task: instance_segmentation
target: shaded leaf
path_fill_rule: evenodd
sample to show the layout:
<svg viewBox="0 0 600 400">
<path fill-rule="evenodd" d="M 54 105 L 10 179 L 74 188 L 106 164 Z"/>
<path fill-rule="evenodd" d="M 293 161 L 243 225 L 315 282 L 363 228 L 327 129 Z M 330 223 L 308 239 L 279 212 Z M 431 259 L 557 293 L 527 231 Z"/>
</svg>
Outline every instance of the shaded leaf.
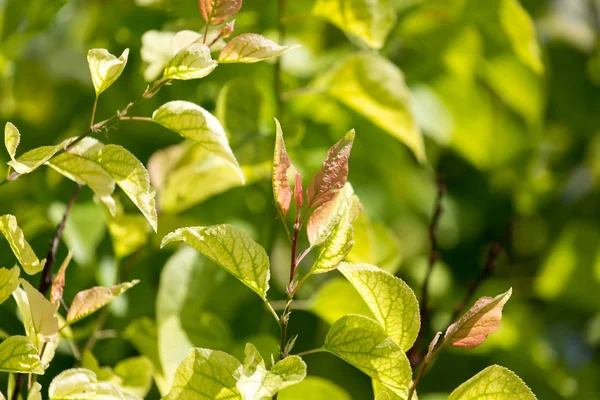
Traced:
<svg viewBox="0 0 600 400">
<path fill-rule="evenodd" d="M 253 63 L 277 57 L 298 46 L 281 46 L 261 35 L 253 33 L 247 33 L 237 36 L 229 41 L 220 53 L 218 59 L 218 63 Z"/>
<path fill-rule="evenodd" d="M 71 324 L 79 320 L 88 316 L 111 302 L 113 299 L 122 294 L 140 282 L 137 279 L 132 281 L 119 284 L 109 288 L 97 286 L 77 293 L 71 304 L 66 318 L 67 323 Z"/>
<path fill-rule="evenodd" d="M 498 330 L 502 316 L 502 308 L 512 294 L 512 287 L 508 291 L 493 298 L 489 297 L 482 297 L 456 322 L 449 326 L 444 336 L 444 342 L 452 345 L 456 347 L 473 348 L 483 343 L 487 338 L 491 334 Z"/>
<path fill-rule="evenodd" d="M 20 142 L 20 134 L 16 126 L 10 122 L 7 122 L 5 125 L 4 137 L 5 141 L 5 146 L 10 156 L 10 158 L 14 160 L 16 152 Z"/>
<path fill-rule="evenodd" d="M 17 259 L 19 263 L 23 268 L 27 274 L 32 275 L 41 271 L 45 265 L 46 259 L 39 260 L 30 245 L 25 238 L 23 232 L 17 223 L 16 218 L 12 215 L 8 214 L 6 215 L 0 216 L 0 232 L 4 235 Z"/>
<path fill-rule="evenodd" d="M 310 310 L 329 324 L 332 324 L 339 319 L 349 314 L 358 314 L 374 318 L 372 313 L 367 305 L 355 288 L 345 279 L 340 277 L 329 280 L 322 285 L 316 292 L 310 301 Z"/>
<path fill-rule="evenodd" d="M 41 391 L 42 393 L 42 387 L 40 383 L 36 382 L 35 382 L 28 391 L 27 396 L 27 400 L 42 400 L 42 396 Z"/>
<path fill-rule="evenodd" d="M 44 374 L 44 369 L 35 346 L 24 336 L 11 336 L 0 343 L 0 371 L 15 373 L 23 373 Z"/>
<path fill-rule="evenodd" d="M 19 285 L 19 278 L 20 272 L 19 268 L 16 266 L 11 269 L 4 268 L 0 268 L 0 305 L 9 298 L 13 292 L 13 291 L 17 289 Z"/>
<path fill-rule="evenodd" d="M 220 25 L 227 21 L 228 18 L 233 16 L 238 13 L 241 8 L 243 0 L 199 0 L 199 9 L 202 16 L 209 25 Z"/>
<path fill-rule="evenodd" d="M 20 282 L 23 289 L 19 288 L 14 291 L 13 295 L 17 303 L 29 341 L 37 347 L 40 352 L 44 344 L 52 342 L 58 337 L 58 319 L 56 315 L 57 306 L 51 303 L 35 288 L 26 280 L 20 278 Z"/>
<path fill-rule="evenodd" d="M 304 400 L 308 399 L 313 400 L 351 400 L 351 396 L 340 387 L 332 382 L 320 377 L 312 376 L 307 376 L 302 382 L 287 388 L 283 389 L 280 393 L 278 398 L 282 400 Z"/>
<path fill-rule="evenodd" d="M 125 49 L 119 59 L 104 49 L 92 49 L 88 51 L 87 58 L 96 96 L 98 96 L 109 87 L 118 79 L 125 67 L 128 59 L 129 49 Z"/>
<path fill-rule="evenodd" d="M 182 49 L 170 59 L 170 61 L 166 64 L 163 75 L 163 79 L 186 80 L 197 79 L 202 78 L 210 74 L 218 65 L 217 61 L 213 60 L 211 56 L 210 49 L 206 44 L 194 42 Z"/>
<path fill-rule="evenodd" d="M 279 121 L 275 118 L 276 128 L 276 132 L 275 147 L 273 159 L 272 174 L 272 178 L 273 196 L 276 202 L 277 207 L 282 216 L 285 217 L 289 210 L 293 193 L 289 184 L 288 171 L 292 165 L 286 149 L 283 137 L 283 133 Z"/>
<path fill-rule="evenodd" d="M 450 394 L 447 400 L 472 400 L 479 399 L 508 400 L 536 400 L 535 396 L 523 381 L 513 372 L 496 364 L 485 369 L 461 385 Z"/>
<path fill-rule="evenodd" d="M 153 364 L 147 357 L 141 356 L 139 357 L 130 357 L 120 361 L 115 365 L 114 372 L 122 381 L 118 385 L 126 392 L 141 398 L 145 398 L 152 386 Z"/>
</svg>

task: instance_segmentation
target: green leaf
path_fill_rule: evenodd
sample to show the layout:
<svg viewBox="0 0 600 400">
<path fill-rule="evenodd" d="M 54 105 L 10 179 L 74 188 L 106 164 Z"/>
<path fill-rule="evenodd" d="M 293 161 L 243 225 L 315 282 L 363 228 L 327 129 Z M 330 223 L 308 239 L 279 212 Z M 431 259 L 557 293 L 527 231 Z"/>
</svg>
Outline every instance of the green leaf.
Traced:
<svg viewBox="0 0 600 400">
<path fill-rule="evenodd" d="M 216 107 L 215 114 L 222 124 L 224 128 L 232 138 L 242 138 L 247 135 L 253 135 L 260 132 L 261 113 L 266 105 L 265 96 L 255 81 L 242 78 L 237 78 L 226 83 L 220 91 L 218 97 Z"/>
<path fill-rule="evenodd" d="M 31 386 L 27 394 L 27 400 L 42 400 L 42 396 L 41 391 L 42 393 L 42 387 L 40 383 L 36 382 Z"/>
<path fill-rule="evenodd" d="M 303 381 L 291 387 L 285 389 L 281 391 L 278 398 L 282 400 L 304 400 L 308 399 L 313 400 L 351 400 L 350 395 L 334 383 L 322 378 L 313 376 L 307 376 Z"/>
<path fill-rule="evenodd" d="M 12 293 L 17 303 L 29 341 L 37 347 L 40 351 L 44 347 L 44 343 L 52 343 L 58 336 L 58 319 L 56 315 L 58 304 L 53 304 L 48 300 L 35 288 L 30 283 L 23 279 L 19 279 L 23 289 L 19 288 Z"/>
<path fill-rule="evenodd" d="M 171 101 L 158 108 L 153 114 L 152 119 L 161 125 L 198 144 L 207 150 L 221 157 L 227 161 L 236 169 L 242 182 L 244 182 L 244 177 L 236 158 L 231 149 L 224 130 L 217 118 L 203 108 L 193 103 L 185 101 Z"/>
<path fill-rule="evenodd" d="M 536 400 L 535 396 L 523 381 L 513 372 L 496 364 L 485 369 L 461 385 L 449 395 L 448 400 L 473 400 L 477 399 L 502 400 Z"/>
<path fill-rule="evenodd" d="M 289 210 L 293 194 L 292 190 L 289 183 L 288 172 L 292 165 L 286 149 L 283 137 L 283 133 L 279 121 L 275 118 L 276 128 L 276 136 L 275 145 L 272 168 L 272 178 L 273 196 L 276 202 L 277 207 L 282 217 L 286 216 Z"/>
<path fill-rule="evenodd" d="M 196 348 L 191 350 L 186 358 L 177 369 L 172 388 L 168 395 L 163 398 L 167 400 L 206 400 L 223 399 L 236 400 L 241 398 L 236 387 L 236 382 L 239 377 L 241 366 L 239 361 L 234 357 L 221 351 L 200 348 Z"/>
<path fill-rule="evenodd" d="M 155 201 L 155 191 L 150 184 L 149 175 L 145 167 L 135 156 L 122 146 L 109 144 L 103 147 L 97 156 L 96 161 L 104 168 L 144 215 L 156 233 L 157 230 L 157 215 Z"/>
<path fill-rule="evenodd" d="M 364 301 L 354 287 L 345 279 L 340 277 L 332 279 L 324 283 L 318 290 L 310 301 L 310 310 L 328 323 L 331 324 L 348 314 L 358 314 L 373 318 L 374 316 Z"/>
<path fill-rule="evenodd" d="M 5 123 L 5 146 L 9 154 L 11 159 L 14 160 L 16 152 L 20 142 L 20 134 L 16 126 L 10 122 Z"/>
<path fill-rule="evenodd" d="M 66 319 L 68 324 L 71 324 L 88 316 L 108 304 L 117 297 L 136 285 L 140 281 L 136 280 L 119 284 L 109 288 L 97 286 L 77 293 L 71 304 Z"/>
<path fill-rule="evenodd" d="M 512 293 L 512 287 L 508 291 L 493 298 L 489 297 L 482 297 L 456 322 L 449 326 L 444 336 L 444 342 L 452 345 L 456 347 L 472 348 L 478 346 L 484 342 L 488 336 L 498 330 L 502 317 L 502 311 L 503 307 L 510 297 Z"/>
<path fill-rule="evenodd" d="M 405 351 L 411 348 L 415 341 L 420 328 L 420 317 L 418 300 L 411 288 L 402 280 L 374 266 L 363 264 L 356 265 L 347 263 L 343 263 L 337 268 L 350 282 L 360 294 L 386 333 Z"/>
<path fill-rule="evenodd" d="M 398 270 L 402 258 L 400 249 L 399 240 L 391 229 L 382 223 L 371 221 L 366 213 L 362 212 L 353 223 L 354 233 L 354 245 L 346 258 L 350 262 L 357 264 L 363 263 L 377 266 L 384 270 L 393 274 Z"/>
<path fill-rule="evenodd" d="M 345 361 L 351 364 L 372 378 L 378 380 L 395 393 L 406 399 L 411 381 L 412 371 L 406 355 L 394 340 L 387 336 L 379 324 L 370 318 L 358 315 L 347 315 L 332 325 L 325 340 L 324 349 L 336 355 Z"/>
<path fill-rule="evenodd" d="M 144 73 L 144 79 L 147 81 L 152 81 L 158 78 L 166 65 L 170 61 L 173 56 L 172 45 L 176 33 L 170 32 L 163 32 L 155 30 L 151 30 L 144 33 L 141 39 L 142 43 L 141 52 L 141 59 L 147 64 Z"/>
<path fill-rule="evenodd" d="M 245 350 L 245 357 L 241 373 L 236 385 L 240 393 L 243 400 L 260 400 L 274 396 L 280 390 L 298 383 L 302 381 L 306 375 L 306 365 L 299 356 L 289 356 L 277 362 L 270 371 L 266 369 L 264 360 L 254 345 L 247 343 Z"/>
<path fill-rule="evenodd" d="M 180 228 L 164 237 L 161 243 L 161 247 L 174 241 L 182 241 L 188 244 L 218 264 L 258 294 L 261 298 L 265 299 L 269 286 L 270 273 L 269 268 L 269 260 L 265 250 L 248 235 L 244 232 L 230 225 L 224 224 L 212 226 Z"/>
<path fill-rule="evenodd" d="M 110 53 L 105 49 L 91 49 L 88 53 L 87 58 L 92 79 L 95 91 L 97 96 L 110 87 L 119 77 L 123 71 L 127 63 L 129 53 L 129 49 L 125 49 L 119 58 L 116 57 Z"/>
<path fill-rule="evenodd" d="M 144 217 L 140 215 L 119 215 L 113 218 L 108 218 L 107 223 L 108 229 L 112 240 L 114 252 L 117 258 L 122 259 L 134 253 L 144 247 L 148 242 L 150 230 Z"/>
<path fill-rule="evenodd" d="M 19 285 L 19 278 L 20 272 L 19 268 L 16 266 L 11 269 L 4 268 L 0 268 L 0 305 L 9 298 L 13 292 L 13 291 L 17 289 Z"/>
<path fill-rule="evenodd" d="M 382 57 L 371 53 L 362 52 L 349 56 L 336 65 L 321 78 L 317 81 L 317 85 L 323 85 L 329 94 L 401 141 L 412 151 L 420 162 L 426 161 L 423 139 L 414 117 L 411 112 L 410 92 L 405 83 L 403 74 L 394 64 Z"/>
<path fill-rule="evenodd" d="M 119 385 L 124 391 L 140 398 L 145 398 L 152 386 L 152 382 L 153 366 L 151 361 L 147 357 L 142 356 L 138 357 L 131 357 L 120 361 L 115 365 L 114 372 L 117 376 L 121 378 Z"/>
<path fill-rule="evenodd" d="M 44 374 L 44 369 L 35 346 L 24 336 L 10 336 L 0 344 L 0 371 L 15 373 L 23 373 Z"/>
<path fill-rule="evenodd" d="M 116 385 L 108 382 L 99 382 L 96 374 L 92 371 L 82 368 L 76 368 L 63 371 L 54 378 L 50 384 L 48 391 L 50 400 L 91 400 L 96 399 L 119 400 L 133 400 L 139 398 L 125 392 Z"/>
<path fill-rule="evenodd" d="M 33 149 L 10 161 L 7 163 L 19 174 L 28 174 L 40 167 L 53 157 L 58 152 L 65 148 L 71 141 L 75 140 L 75 138 L 70 138 L 55 146 L 43 146 Z"/>
<path fill-rule="evenodd" d="M 502 0 L 500 4 L 500 21 L 512 45 L 513 49 L 520 60 L 532 70 L 539 75 L 544 72 L 544 66 L 541 59 L 541 53 L 536 33 L 534 22 L 519 2 L 518 0 Z"/>
<path fill-rule="evenodd" d="M 242 5 L 242 0 L 199 0 L 199 8 L 202 16 L 207 23 L 214 26 L 223 24 L 228 18 L 233 16 L 238 13 Z"/>
<path fill-rule="evenodd" d="M 163 79 L 184 80 L 198 79 L 207 76 L 217 67 L 218 63 L 211 58 L 210 48 L 206 44 L 194 42 L 180 50 L 167 64 L 164 70 Z"/>
<path fill-rule="evenodd" d="M 6 215 L 0 216 L 0 232 L 4 235 L 17 259 L 19 263 L 23 268 L 27 274 L 32 275 L 41 271 L 45 264 L 46 260 L 44 259 L 40 261 L 37 257 L 30 245 L 25 238 L 23 232 L 17 223 L 16 218 L 12 215 L 8 214 Z"/>
<path fill-rule="evenodd" d="M 297 47 L 296 45 L 290 46 L 281 46 L 261 35 L 253 33 L 247 33 L 237 36 L 229 41 L 220 53 L 218 59 L 218 63 L 253 63 L 277 57 Z"/>
<path fill-rule="evenodd" d="M 357 36 L 372 48 L 377 49 L 382 48 L 388 35 L 395 24 L 396 20 L 396 11 L 389 0 L 317 0 L 313 8 L 313 14 L 325 19 L 347 33 Z"/>
</svg>

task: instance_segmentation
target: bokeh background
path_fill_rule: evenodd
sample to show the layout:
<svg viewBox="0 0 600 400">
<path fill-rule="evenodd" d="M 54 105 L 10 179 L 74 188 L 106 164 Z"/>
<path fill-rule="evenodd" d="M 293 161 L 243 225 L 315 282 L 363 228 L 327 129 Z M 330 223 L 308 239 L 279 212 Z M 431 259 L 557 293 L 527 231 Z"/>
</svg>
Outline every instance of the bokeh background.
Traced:
<svg viewBox="0 0 600 400">
<path fill-rule="evenodd" d="M 245 187 L 201 154 L 175 155 L 180 138 L 160 126 L 144 122 L 125 122 L 100 136 L 101 141 L 122 144 L 148 165 L 160 197 L 159 234 L 151 234 L 143 219 L 123 195 L 127 221 L 112 221 L 85 188 L 70 217 L 59 259 L 71 248 L 75 259 L 67 274 L 66 299 L 85 287 L 136 278 L 142 283 L 112 304 L 94 351 L 101 365 L 114 365 L 119 360 L 143 351 L 138 330 L 143 329 L 157 360 L 178 352 L 182 344 L 224 348 L 239 356 L 245 341 L 252 340 L 271 350 L 277 343 L 278 328 L 253 293 L 190 250 L 157 249 L 162 236 L 177 227 L 231 222 L 251 233 L 270 253 L 273 266 L 270 299 L 283 299 L 289 248 L 273 203 L 269 175 L 274 136 L 273 116 L 280 116 L 291 158 L 303 173 L 305 185 L 319 168 L 327 149 L 352 127 L 357 131 L 348 177 L 366 210 L 357 232 L 355 257 L 371 261 L 403 278 L 419 295 L 431 246 L 427 233 L 436 198 L 436 177 L 442 176 L 447 189 L 438 231 L 440 258 L 431 279 L 432 321 L 426 339 L 448 325 L 451 313 L 485 263 L 490 246 L 502 238 L 508 226 L 513 227 L 492 276 L 479 287 L 477 295 L 495 295 L 513 287 L 500 330 L 478 349 L 443 351 L 418 386 L 421 400 L 443 399 L 454 388 L 488 365 L 498 363 L 518 373 L 541 400 L 600 398 L 600 8 L 598 0 L 521 0 L 535 24 L 541 63 L 529 60 L 515 44 L 524 21 L 514 18 L 513 29 L 498 24 L 499 0 L 394 0 L 378 2 L 392 8 L 396 21 L 379 54 L 393 62 L 403 73 L 411 94 L 411 112 L 425 137 L 428 164 L 420 166 L 404 144 L 358 111 L 348 108 L 311 83 L 352 52 L 369 51 L 363 42 L 312 13 L 313 0 L 289 0 L 283 18 L 287 44 L 303 45 L 285 55 L 282 64 L 282 108 L 277 110 L 274 63 L 222 65 L 205 79 L 175 83 L 136 108 L 135 115 L 148 116 L 163 103 L 175 99 L 192 101 L 214 112 L 225 125 L 235 153 L 250 179 Z M 86 59 L 88 48 L 103 47 L 116 54 L 130 48 L 129 62 L 121 78 L 100 98 L 98 120 L 108 117 L 144 92 L 149 61 L 159 64 L 173 33 L 183 29 L 204 30 L 195 0 L 0 0 L 0 122 L 13 121 L 22 133 L 21 151 L 83 133 L 89 122 L 94 94 Z M 42 256 L 75 185 L 47 167 L 0 188 L 0 214 L 15 214 L 38 255 Z M 290 331 L 298 335 L 298 351 L 321 345 L 329 322 L 353 295 L 335 272 L 312 278 L 299 295 L 298 308 L 292 315 Z M 372 399 L 370 379 L 327 353 L 307 356 L 309 374 L 323 377 L 344 388 L 352 399 Z M 246 0 L 235 22 L 235 33 L 257 32 L 277 41 L 280 27 L 277 0 Z M 0 307 L 0 335 L 23 333 L 13 300 Z M 53 375 L 75 364 L 69 348 L 64 346 L 41 382 L 46 386 Z M 96 316 L 75 326 L 73 334 L 82 345 L 96 327 Z M 0 240 L 0 265 L 11 267 L 15 261 L 7 243 Z M 8 155 L 0 151 L 0 176 L 5 176 Z M 146 398 L 160 398 L 155 385 Z M 5 388 L 6 375 L 0 375 L 0 387 Z"/>
</svg>

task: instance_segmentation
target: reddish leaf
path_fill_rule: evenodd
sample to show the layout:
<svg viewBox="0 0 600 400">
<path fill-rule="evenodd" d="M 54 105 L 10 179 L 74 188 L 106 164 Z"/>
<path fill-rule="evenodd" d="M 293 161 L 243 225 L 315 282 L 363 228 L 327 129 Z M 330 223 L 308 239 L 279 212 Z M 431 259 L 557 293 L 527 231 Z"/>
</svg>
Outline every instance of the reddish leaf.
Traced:
<svg viewBox="0 0 600 400">
<path fill-rule="evenodd" d="M 493 298 L 489 297 L 482 297 L 455 323 L 450 326 L 446 331 L 444 341 L 456 347 L 471 348 L 475 347 L 483 343 L 487 338 L 491 334 L 498 330 L 501 320 L 503 307 L 510 297 L 512 293 L 512 288 L 506 292 Z"/>
<path fill-rule="evenodd" d="M 65 276 L 66 270 L 71 260 L 73 254 L 70 250 L 67 256 L 60 267 L 58 272 L 52 284 L 50 298 L 51 303 L 59 302 L 63 296 L 63 292 L 65 284 Z"/>
<path fill-rule="evenodd" d="M 303 190 L 301 176 L 298 170 L 294 168 L 295 178 L 294 197 L 296 209 L 296 213 L 299 214 L 304 201 L 303 194 Z"/>
<path fill-rule="evenodd" d="M 291 166 L 291 162 L 286 150 L 281 127 L 279 121 L 275 118 L 276 126 L 276 138 L 273 162 L 272 179 L 273 192 L 276 203 L 282 217 L 286 216 L 289 210 L 292 197 L 292 190 L 290 186 L 287 173 Z"/>
<path fill-rule="evenodd" d="M 219 25 L 225 22 L 228 18 L 233 16 L 238 13 L 241 8 L 243 0 L 199 0 L 199 9 L 202 16 L 209 25 Z"/>
<path fill-rule="evenodd" d="M 315 208 L 333 199 L 338 191 L 344 186 L 347 180 L 348 170 L 348 162 L 355 134 L 354 130 L 350 130 L 342 139 L 329 149 L 326 160 L 324 162 L 320 171 L 316 174 L 307 190 L 307 198 L 308 208 Z"/>
</svg>

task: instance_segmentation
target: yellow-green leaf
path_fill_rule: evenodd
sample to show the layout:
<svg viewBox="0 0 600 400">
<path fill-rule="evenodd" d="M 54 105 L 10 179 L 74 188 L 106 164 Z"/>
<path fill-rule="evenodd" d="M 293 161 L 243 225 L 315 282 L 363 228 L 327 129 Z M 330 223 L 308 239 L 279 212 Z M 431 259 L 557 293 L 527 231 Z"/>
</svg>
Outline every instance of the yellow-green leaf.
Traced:
<svg viewBox="0 0 600 400">
<path fill-rule="evenodd" d="M 351 400 L 350 395 L 337 385 L 332 382 L 320 377 L 312 376 L 307 376 L 303 381 L 295 385 L 281 391 L 278 398 L 282 400 Z"/>
<path fill-rule="evenodd" d="M 254 63 L 280 56 L 286 52 L 298 46 L 282 46 L 261 35 L 253 33 L 248 33 L 237 36 L 228 42 L 219 55 L 218 60 L 219 63 Z"/>
<path fill-rule="evenodd" d="M 501 0 L 500 7 L 500 21 L 512 45 L 514 51 L 519 59 L 532 70 L 538 74 L 543 73 L 544 67 L 541 58 L 541 53 L 534 24 L 532 19 L 519 2 L 518 0 Z"/>
<path fill-rule="evenodd" d="M 242 0 L 199 0 L 199 8 L 202 16 L 208 25 L 220 25 L 227 21 L 228 18 L 235 15 L 241 8 L 242 4 Z"/>
<path fill-rule="evenodd" d="M 324 283 L 317 291 L 310 301 L 310 310 L 329 324 L 332 324 L 339 319 L 348 314 L 359 314 L 373 318 L 374 316 L 360 295 L 352 285 L 345 279 L 340 277 L 332 279 Z"/>
<path fill-rule="evenodd" d="M 35 288 L 26 280 L 20 278 L 20 282 L 23 289 L 19 288 L 14 291 L 13 295 L 17 303 L 29 341 L 37 347 L 41 351 L 43 344 L 52 342 L 57 338 L 58 332 L 58 320 L 56 313 L 58 305 L 53 304 L 48 300 Z"/>
<path fill-rule="evenodd" d="M 13 292 L 19 285 L 19 278 L 20 272 L 19 268 L 16 266 L 11 269 L 4 268 L 0 268 L 0 305 L 9 298 Z"/>
<path fill-rule="evenodd" d="M 493 298 L 489 297 L 482 297 L 456 322 L 449 326 L 444 336 L 444 342 L 452 345 L 456 347 L 472 348 L 478 346 L 484 342 L 488 336 L 498 330 L 502 317 L 502 311 L 503 307 L 510 297 L 512 293 L 512 287 L 508 291 Z"/>
<path fill-rule="evenodd" d="M 95 399 L 134 400 L 140 399 L 139 397 L 129 394 L 115 384 L 108 382 L 99 382 L 98 378 L 94 372 L 83 368 L 76 368 L 63 371 L 54 378 L 51 383 L 48 390 L 49 400 L 91 400 Z"/>
<path fill-rule="evenodd" d="M 167 64 L 164 70 L 163 79 L 186 80 L 197 79 L 202 78 L 208 75 L 217 67 L 218 63 L 211 58 L 210 48 L 206 44 L 194 42 L 180 50 Z"/>
<path fill-rule="evenodd" d="M 5 126 L 5 146 L 9 154 L 11 159 L 15 158 L 16 151 L 19 145 L 20 141 L 20 134 L 16 126 L 10 122 L 7 122 Z"/>
<path fill-rule="evenodd" d="M 152 386 L 152 381 L 153 367 L 152 362 L 146 357 L 140 356 L 138 357 L 131 357 L 120 361 L 115 365 L 114 372 L 121 380 L 119 386 L 126 392 L 141 398 L 145 398 Z"/>
<path fill-rule="evenodd" d="M 447 400 L 474 400 L 479 399 L 502 400 L 536 400 L 536 397 L 523 381 L 513 372 L 496 364 L 485 369 L 461 385 L 450 394 Z"/>
<path fill-rule="evenodd" d="M 55 146 L 43 146 L 33 149 L 10 161 L 8 163 L 18 174 L 26 174 L 32 172 L 44 164 L 53 157 L 58 152 L 65 148 L 71 141 L 75 140 L 75 138 L 70 138 Z"/>
<path fill-rule="evenodd" d="M 23 373 L 44 374 L 44 369 L 36 348 L 25 336 L 10 336 L 0 344 L 0 371 L 15 373 Z"/>
<path fill-rule="evenodd" d="M 152 119 L 161 125 L 198 144 L 207 150 L 221 157 L 230 163 L 237 171 L 243 184 L 244 177 L 237 161 L 231 149 L 224 130 L 217 118 L 203 108 L 193 103 L 185 101 L 171 101 L 158 108 L 153 114 Z"/>
<path fill-rule="evenodd" d="M 350 282 L 360 294 L 377 320 L 381 325 L 386 333 L 405 351 L 411 348 L 415 341 L 420 328 L 420 321 L 419 304 L 413 291 L 404 281 L 376 267 L 365 264 L 355 264 L 343 263 L 337 268 Z"/>
<path fill-rule="evenodd" d="M 122 294 L 140 282 L 137 280 L 132 281 L 119 284 L 109 288 L 107 287 L 94 287 L 77 293 L 71 304 L 66 318 L 67 323 L 71 324 L 79 320 L 88 316 L 111 302 L 113 299 Z"/>
<path fill-rule="evenodd" d="M 241 399 L 236 386 L 236 382 L 240 374 L 241 363 L 234 357 L 221 351 L 200 348 L 196 348 L 191 350 L 186 358 L 177 369 L 171 390 L 168 395 L 163 398 L 167 400 L 209 400 L 220 399 L 237 400 Z"/>
<path fill-rule="evenodd" d="M 96 96 L 98 96 L 115 82 L 119 77 L 123 71 L 127 63 L 129 53 L 129 49 L 125 49 L 119 58 L 118 58 L 110 53 L 105 49 L 91 49 L 88 53 L 87 58 Z"/>
<path fill-rule="evenodd" d="M 151 81 L 159 77 L 160 73 L 163 72 L 166 65 L 173 56 L 172 45 L 175 35 L 173 32 L 163 32 L 155 30 L 151 30 L 144 33 L 141 39 L 142 43 L 141 52 L 141 59 L 147 64 L 144 73 L 144 79 L 147 81 Z"/>
<path fill-rule="evenodd" d="M 269 286 L 270 273 L 269 268 L 269 259 L 266 251 L 247 234 L 231 225 L 224 224 L 210 226 L 181 228 L 165 236 L 161 243 L 161 248 L 174 241 L 183 241 L 214 261 L 258 294 L 261 298 L 265 299 Z"/>
<path fill-rule="evenodd" d="M 40 383 L 36 382 L 31 386 L 27 394 L 27 400 L 42 400 L 42 396 L 41 391 L 42 393 L 42 387 Z"/>
<path fill-rule="evenodd" d="M 378 380 L 395 393 L 406 399 L 411 381 L 412 371 L 406 355 L 394 340 L 388 336 L 377 322 L 367 317 L 358 315 L 347 315 L 332 325 L 325 340 L 324 349 L 336 355 L 345 361 L 351 364 L 372 378 Z"/>
<path fill-rule="evenodd" d="M 342 30 L 361 39 L 372 48 L 377 49 L 382 48 L 388 35 L 396 22 L 396 11 L 389 0 L 317 0 L 313 8 L 313 14 L 325 19 L 335 25 Z"/>
<path fill-rule="evenodd" d="M 16 218 L 12 215 L 8 214 L 6 215 L 0 216 L 0 232 L 4 235 L 17 259 L 19 263 L 23 268 L 27 274 L 32 275 L 41 271 L 45 264 L 46 260 L 44 259 L 40 261 L 37 257 L 30 245 L 25 238 L 23 232 L 18 225 Z"/>
<path fill-rule="evenodd" d="M 391 62 L 380 56 L 370 53 L 362 52 L 349 56 L 336 65 L 316 83 L 324 85 L 329 94 L 368 119 L 376 125 L 400 140 L 409 147 L 419 161 L 426 162 L 423 137 L 411 112 L 411 94 L 405 82 L 402 72 Z"/>
</svg>

